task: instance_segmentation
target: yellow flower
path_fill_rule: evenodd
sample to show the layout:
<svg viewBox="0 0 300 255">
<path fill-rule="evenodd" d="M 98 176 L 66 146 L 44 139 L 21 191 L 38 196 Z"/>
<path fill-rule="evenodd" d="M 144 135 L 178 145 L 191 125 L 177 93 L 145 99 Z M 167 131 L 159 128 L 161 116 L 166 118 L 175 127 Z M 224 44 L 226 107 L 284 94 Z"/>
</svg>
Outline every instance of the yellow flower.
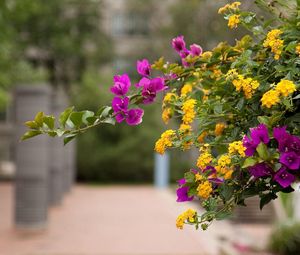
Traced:
<svg viewBox="0 0 300 255">
<path fill-rule="evenodd" d="M 197 160 L 197 165 L 200 169 L 204 169 L 205 167 L 209 165 L 209 164 L 212 160 L 213 159 L 211 154 L 210 153 L 206 151 L 206 152 L 201 153 Z"/>
<path fill-rule="evenodd" d="M 196 113 L 194 109 L 194 108 L 196 104 L 196 100 L 194 99 L 189 99 L 183 103 L 182 108 L 181 108 L 184 114 L 183 115 L 183 119 L 182 117 L 183 123 L 188 124 L 192 123 L 195 117 Z"/>
<path fill-rule="evenodd" d="M 238 92 L 242 90 L 243 90 L 245 97 L 248 99 L 252 98 L 253 95 L 259 86 L 259 82 L 251 78 L 244 78 L 244 76 L 242 75 L 237 75 L 237 76 L 232 82 L 232 83 L 235 87 Z"/>
<path fill-rule="evenodd" d="M 170 103 L 172 100 L 176 100 L 178 96 L 174 93 L 167 93 L 164 98 L 163 101 L 164 104 Z"/>
<path fill-rule="evenodd" d="M 238 73 L 236 69 L 235 68 L 233 69 L 228 70 L 228 71 L 225 75 L 226 80 L 231 79 L 232 79 L 238 76 Z"/>
<path fill-rule="evenodd" d="M 265 93 L 264 94 L 261 99 L 262 105 L 263 106 L 268 107 L 266 108 L 270 108 L 274 105 L 275 105 L 280 102 L 279 96 L 279 92 L 275 90 L 270 90 Z"/>
<path fill-rule="evenodd" d="M 174 130 L 166 130 L 161 136 L 159 140 L 157 141 L 155 145 L 155 149 L 154 149 L 157 153 L 164 154 L 166 148 L 171 147 L 172 145 L 172 140 L 174 137 L 176 133 Z"/>
<path fill-rule="evenodd" d="M 207 131 L 203 131 L 198 137 L 197 140 L 199 143 L 203 143 L 205 138 L 208 134 L 208 132 Z"/>
<path fill-rule="evenodd" d="M 201 58 L 204 60 L 209 60 L 212 56 L 212 52 L 210 51 L 206 51 L 202 53 Z"/>
<path fill-rule="evenodd" d="M 217 123 L 215 127 L 215 131 L 214 132 L 216 136 L 218 136 L 222 135 L 223 132 L 226 126 L 224 123 Z"/>
<path fill-rule="evenodd" d="M 196 211 L 192 209 L 189 209 L 187 210 L 178 216 L 176 220 L 176 227 L 180 229 L 183 229 L 183 227 L 185 223 L 186 219 L 187 220 L 192 223 L 195 221 L 196 213 Z"/>
<path fill-rule="evenodd" d="M 203 176 L 198 173 L 196 173 L 195 176 L 195 180 L 197 181 L 201 181 L 205 178 Z"/>
<path fill-rule="evenodd" d="M 218 165 L 222 167 L 223 167 L 227 166 L 231 164 L 231 157 L 229 155 L 225 154 L 221 156 L 220 157 L 218 160 Z"/>
<path fill-rule="evenodd" d="M 162 113 L 162 119 L 166 125 L 167 123 L 168 125 L 168 122 L 172 116 L 172 112 L 171 108 L 165 108 Z"/>
<path fill-rule="evenodd" d="M 192 92 L 192 85 L 189 83 L 187 83 L 182 87 L 181 92 L 181 96 L 183 96 L 183 97 L 187 95 L 188 93 Z"/>
<path fill-rule="evenodd" d="M 275 89 L 277 92 L 283 96 L 287 97 L 290 94 L 296 91 L 296 86 L 293 82 L 289 80 L 284 80 L 284 79 L 280 81 L 277 85 Z"/>
<path fill-rule="evenodd" d="M 233 170 L 231 169 L 227 171 L 224 175 L 224 179 L 226 180 L 231 178 L 232 176 Z"/>
<path fill-rule="evenodd" d="M 298 43 L 295 49 L 296 54 L 300 55 L 300 43 Z"/>
<path fill-rule="evenodd" d="M 240 22 L 240 15 L 236 14 L 234 14 L 230 16 L 228 22 L 228 27 L 232 29 L 237 27 L 237 26 Z"/>
<path fill-rule="evenodd" d="M 231 3 L 233 4 L 227 4 L 223 7 L 219 8 L 218 13 L 219 14 L 223 14 L 229 10 L 235 11 L 239 9 L 238 8 L 241 4 L 240 2 L 236 1 L 236 2 Z"/>
<path fill-rule="evenodd" d="M 238 153 L 240 156 L 245 157 L 245 152 L 246 148 L 243 145 L 242 141 L 235 141 L 231 143 L 230 142 L 228 149 L 229 154 L 233 154 Z"/>
<path fill-rule="evenodd" d="M 198 188 L 197 186 L 198 196 L 204 199 L 210 198 L 209 197 L 213 190 L 212 187 L 211 183 L 208 181 L 204 181 L 203 183 L 199 184 Z"/>
<path fill-rule="evenodd" d="M 191 132 L 192 131 L 192 127 L 190 125 L 183 123 L 180 125 L 179 131 L 181 131 L 183 133 L 187 134 Z"/>
<path fill-rule="evenodd" d="M 274 53 L 274 59 L 277 60 L 279 59 L 282 52 L 283 45 L 284 41 L 280 39 L 279 38 L 279 37 L 282 33 L 282 31 L 278 29 L 274 29 L 269 32 L 268 33 L 266 38 L 263 43 L 263 45 L 265 48 L 269 48 L 272 50 L 270 51 Z"/>
</svg>

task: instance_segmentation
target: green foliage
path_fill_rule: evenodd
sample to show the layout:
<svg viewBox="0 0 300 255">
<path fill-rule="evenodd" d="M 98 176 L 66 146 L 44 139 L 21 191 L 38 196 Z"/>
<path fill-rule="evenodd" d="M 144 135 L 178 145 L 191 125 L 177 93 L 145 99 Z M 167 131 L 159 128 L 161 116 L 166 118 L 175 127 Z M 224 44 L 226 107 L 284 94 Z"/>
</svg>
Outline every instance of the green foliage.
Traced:
<svg viewBox="0 0 300 255">
<path fill-rule="evenodd" d="M 283 224 L 276 227 L 270 238 L 270 242 L 269 246 L 271 251 L 277 253 L 281 255 L 296 255 L 300 254 L 300 223 L 298 222 L 288 222 Z"/>
</svg>

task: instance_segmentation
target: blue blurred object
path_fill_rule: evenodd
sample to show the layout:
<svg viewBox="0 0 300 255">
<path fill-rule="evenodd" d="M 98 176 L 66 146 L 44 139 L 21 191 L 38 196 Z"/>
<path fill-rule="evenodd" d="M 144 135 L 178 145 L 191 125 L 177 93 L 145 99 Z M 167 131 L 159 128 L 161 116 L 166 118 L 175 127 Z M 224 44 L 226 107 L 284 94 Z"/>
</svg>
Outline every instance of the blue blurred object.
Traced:
<svg viewBox="0 0 300 255">
<path fill-rule="evenodd" d="M 166 153 L 163 155 L 162 155 L 155 153 L 154 158 L 155 156 L 154 175 L 154 184 L 156 188 L 166 188 L 169 186 L 170 172 L 169 168 L 170 164 L 169 154 L 167 153 Z"/>
</svg>

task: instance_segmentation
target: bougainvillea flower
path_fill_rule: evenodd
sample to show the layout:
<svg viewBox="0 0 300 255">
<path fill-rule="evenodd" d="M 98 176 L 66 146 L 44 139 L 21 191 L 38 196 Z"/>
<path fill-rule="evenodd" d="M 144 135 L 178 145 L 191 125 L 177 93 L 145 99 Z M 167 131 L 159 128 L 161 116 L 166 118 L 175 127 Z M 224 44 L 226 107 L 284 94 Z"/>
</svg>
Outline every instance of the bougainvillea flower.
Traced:
<svg viewBox="0 0 300 255">
<path fill-rule="evenodd" d="M 189 187 L 185 187 L 185 186 L 183 187 L 179 187 L 176 192 L 177 194 L 177 200 L 175 201 L 180 202 L 190 201 L 193 200 L 193 196 L 189 197 L 188 195 Z"/>
<path fill-rule="evenodd" d="M 186 182 L 185 178 L 183 178 L 178 180 L 177 179 L 177 183 L 181 186 L 185 184 Z"/>
<path fill-rule="evenodd" d="M 144 60 L 137 61 L 137 71 L 140 75 L 145 76 L 149 76 L 150 74 L 151 66 L 148 60 L 146 59 L 142 59 Z"/>
<path fill-rule="evenodd" d="M 119 124 L 120 123 L 126 118 L 128 109 L 129 102 L 129 98 L 127 97 L 122 98 L 118 97 L 114 97 L 112 101 L 112 107 L 115 114 L 116 120 Z"/>
<path fill-rule="evenodd" d="M 280 184 L 283 188 L 287 188 L 289 186 L 295 181 L 296 177 L 287 171 L 287 168 L 284 166 L 282 166 L 276 173 L 274 176 L 274 180 Z"/>
<path fill-rule="evenodd" d="M 178 53 L 185 49 L 185 45 L 186 45 L 184 40 L 184 36 L 180 35 L 181 36 L 177 36 L 177 37 L 172 39 L 172 46 Z"/>
<path fill-rule="evenodd" d="M 246 156 L 250 157 L 251 155 L 252 157 L 255 152 L 257 147 L 257 143 L 256 145 L 253 140 L 252 140 L 247 136 L 245 135 L 243 138 L 242 143 L 243 141 L 243 145 L 246 149 L 245 152 Z"/>
<path fill-rule="evenodd" d="M 148 104 L 153 102 L 156 96 L 157 92 L 159 92 L 169 87 L 165 86 L 165 83 L 163 78 L 157 77 L 158 78 L 153 78 L 149 83 L 145 82 L 143 87 L 142 94 L 143 98 L 144 98 L 143 102 L 144 104 Z"/>
<path fill-rule="evenodd" d="M 203 51 L 201 46 L 197 44 L 193 44 L 191 45 L 190 46 L 190 52 L 192 56 L 199 56 L 201 55 Z"/>
<path fill-rule="evenodd" d="M 121 111 L 123 112 L 127 112 L 129 103 L 129 98 L 127 97 L 122 98 L 118 97 L 114 97 L 112 101 L 112 107 L 114 111 L 114 113 L 117 113 Z"/>
<path fill-rule="evenodd" d="M 288 133 L 286 131 L 286 127 L 285 126 L 283 127 L 274 128 L 273 131 L 273 135 L 276 140 L 277 140 L 278 144 L 278 148 L 280 152 L 284 152 L 288 151 L 288 148 L 292 141 L 292 136 Z"/>
<path fill-rule="evenodd" d="M 300 141 L 299 137 L 295 136 L 292 136 L 291 141 L 288 145 L 288 147 L 289 151 L 293 151 L 294 152 L 299 156 L 300 156 Z"/>
<path fill-rule="evenodd" d="M 280 157 L 279 162 L 283 164 L 288 168 L 292 170 L 298 170 L 300 166 L 300 157 L 293 151 L 289 151 L 291 152 L 285 152 L 280 155 Z"/>
<path fill-rule="evenodd" d="M 271 167 L 265 163 L 259 163 L 251 167 L 249 167 L 250 174 L 255 177 L 257 178 L 261 177 L 265 177 L 270 176 L 273 174 L 273 171 Z"/>
<path fill-rule="evenodd" d="M 171 73 L 167 74 L 164 76 L 165 81 L 168 80 L 172 80 L 177 78 L 178 77 L 177 74 Z"/>
<path fill-rule="evenodd" d="M 253 141 L 253 143 L 258 145 L 261 142 L 268 144 L 270 140 L 268 133 L 268 131 L 267 126 L 263 124 L 259 124 L 256 128 L 251 128 L 250 130 L 250 134 Z"/>
<path fill-rule="evenodd" d="M 138 125 L 142 122 L 142 118 L 144 114 L 144 111 L 142 109 L 138 108 L 134 109 L 130 109 L 127 113 L 125 119 L 126 117 L 126 121 L 128 125 Z"/>
<path fill-rule="evenodd" d="M 223 183 L 225 181 L 223 179 L 219 178 L 208 178 L 209 181 L 213 183 L 218 185 Z"/>
<path fill-rule="evenodd" d="M 114 76 L 114 84 L 110 89 L 112 93 L 118 96 L 125 96 L 128 91 L 131 84 L 129 77 L 127 74 L 122 74 L 124 75 L 118 75 Z"/>
<path fill-rule="evenodd" d="M 144 87 L 149 85 L 150 83 L 150 79 L 149 79 L 145 77 L 144 77 L 136 84 L 134 85 L 139 88 L 140 87 Z"/>
<path fill-rule="evenodd" d="M 209 166 L 205 167 L 202 171 L 203 173 L 207 173 L 209 175 L 215 174 L 217 172 L 215 168 L 212 166 Z"/>
</svg>

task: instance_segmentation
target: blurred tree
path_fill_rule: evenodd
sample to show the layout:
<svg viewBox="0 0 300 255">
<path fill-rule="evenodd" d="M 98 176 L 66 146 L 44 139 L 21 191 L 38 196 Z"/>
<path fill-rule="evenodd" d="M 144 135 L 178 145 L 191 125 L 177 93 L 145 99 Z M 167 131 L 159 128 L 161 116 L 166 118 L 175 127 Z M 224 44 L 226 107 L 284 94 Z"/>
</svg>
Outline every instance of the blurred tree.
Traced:
<svg viewBox="0 0 300 255">
<path fill-rule="evenodd" d="M 91 65 L 97 65 L 111 59 L 111 46 L 109 38 L 101 29 L 101 19 L 100 15 L 102 2 L 98 1 L 88 0 L 84 1 L 80 0 L 52 0 L 46 2 L 42 0 L 4 0 L 4 7 L 2 13 L 4 24 L 7 28 L 7 37 L 11 45 L 17 49 L 16 55 L 18 60 L 22 59 L 28 60 L 36 66 L 42 66 L 47 69 L 50 76 L 50 81 L 54 86 L 61 85 L 68 89 L 74 82 L 78 82 L 87 68 Z"/>
</svg>

